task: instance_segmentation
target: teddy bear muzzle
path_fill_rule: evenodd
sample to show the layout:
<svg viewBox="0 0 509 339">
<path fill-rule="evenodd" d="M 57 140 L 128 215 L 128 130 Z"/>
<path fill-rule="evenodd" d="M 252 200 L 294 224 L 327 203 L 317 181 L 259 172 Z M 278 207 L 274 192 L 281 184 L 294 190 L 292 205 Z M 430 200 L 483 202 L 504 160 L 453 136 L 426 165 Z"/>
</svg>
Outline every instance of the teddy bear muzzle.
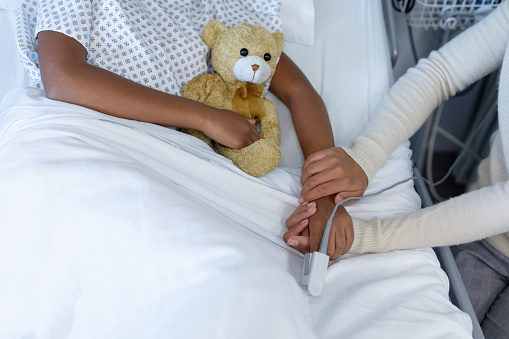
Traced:
<svg viewBox="0 0 509 339">
<path fill-rule="evenodd" d="M 249 82 L 257 84 L 261 84 L 267 81 L 271 76 L 271 68 L 264 59 L 258 56 L 250 56 L 239 59 L 235 62 L 233 69 L 233 74 L 237 80 L 244 82 Z"/>
</svg>

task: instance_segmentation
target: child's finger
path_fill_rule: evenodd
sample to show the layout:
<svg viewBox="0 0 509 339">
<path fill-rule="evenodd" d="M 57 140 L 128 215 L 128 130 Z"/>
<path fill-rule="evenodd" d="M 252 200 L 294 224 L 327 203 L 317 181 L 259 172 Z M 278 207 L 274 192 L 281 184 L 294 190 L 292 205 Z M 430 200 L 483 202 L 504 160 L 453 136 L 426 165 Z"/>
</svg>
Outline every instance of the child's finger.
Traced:
<svg viewBox="0 0 509 339">
<path fill-rule="evenodd" d="M 335 230 L 333 229 L 331 229 L 329 236 L 327 250 L 326 252 L 330 259 L 332 260 L 333 256 L 334 255 L 336 251 L 335 234 Z"/>
<path fill-rule="evenodd" d="M 339 258 L 340 256 L 344 254 L 345 244 L 345 236 L 344 232 L 339 231 L 341 232 L 336 233 L 335 242 L 335 250 L 332 256 L 331 255 L 331 260 L 335 260 Z"/>
<path fill-rule="evenodd" d="M 334 253 L 331 257 L 331 260 L 334 260 L 347 253 L 350 249 L 353 243 L 353 228 L 347 227 L 342 227 L 338 230 L 336 230 L 334 240 L 335 245 L 335 249 Z"/>
<path fill-rule="evenodd" d="M 347 253 L 350 249 L 353 243 L 354 237 L 353 223 L 348 213 L 344 208 L 340 212 L 342 217 L 340 219 L 341 224 L 339 229 L 337 231 L 338 233 L 336 237 L 336 245 L 338 253 L 336 258 Z"/>
</svg>

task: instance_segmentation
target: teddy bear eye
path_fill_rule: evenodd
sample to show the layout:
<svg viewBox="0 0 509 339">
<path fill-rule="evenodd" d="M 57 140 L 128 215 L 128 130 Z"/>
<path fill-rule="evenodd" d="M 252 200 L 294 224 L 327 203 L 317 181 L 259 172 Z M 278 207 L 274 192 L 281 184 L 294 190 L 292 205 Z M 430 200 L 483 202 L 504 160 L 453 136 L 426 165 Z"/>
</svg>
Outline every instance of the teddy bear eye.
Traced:
<svg viewBox="0 0 509 339">
<path fill-rule="evenodd" d="M 242 48 L 240 51 L 240 55 L 243 56 L 247 56 L 248 54 L 248 50 L 246 48 Z"/>
<path fill-rule="evenodd" d="M 264 56 L 264 60 L 266 61 L 270 61 L 271 59 L 271 55 L 269 53 L 265 53 Z"/>
</svg>

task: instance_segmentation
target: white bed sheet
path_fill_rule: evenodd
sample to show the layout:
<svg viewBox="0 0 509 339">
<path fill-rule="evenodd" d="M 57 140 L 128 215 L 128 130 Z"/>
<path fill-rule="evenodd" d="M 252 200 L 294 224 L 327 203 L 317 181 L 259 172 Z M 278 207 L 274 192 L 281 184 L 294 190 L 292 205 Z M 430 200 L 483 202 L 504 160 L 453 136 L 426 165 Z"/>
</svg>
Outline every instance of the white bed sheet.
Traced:
<svg viewBox="0 0 509 339">
<path fill-rule="evenodd" d="M 27 88 L 12 92 L 6 96 L 0 109 L 0 185 L 0 338 L 341 338 L 467 338 L 471 319 L 448 301 L 448 281 L 430 249 L 371 255 L 348 255 L 330 265 L 323 296 L 308 299 L 299 287 L 303 255 L 286 246 L 282 238 L 285 219 L 297 205 L 299 194 L 299 169 L 280 168 L 260 179 L 248 176 L 195 138 L 159 126 L 115 118 L 74 105 L 48 100 L 40 89 Z M 420 202 L 409 184 L 350 206 L 349 211 L 354 217 L 368 218 L 375 214 L 383 217 L 414 210 Z M 397 177 L 410 175 L 409 150 L 402 146 L 372 183 L 374 190 Z"/>
</svg>

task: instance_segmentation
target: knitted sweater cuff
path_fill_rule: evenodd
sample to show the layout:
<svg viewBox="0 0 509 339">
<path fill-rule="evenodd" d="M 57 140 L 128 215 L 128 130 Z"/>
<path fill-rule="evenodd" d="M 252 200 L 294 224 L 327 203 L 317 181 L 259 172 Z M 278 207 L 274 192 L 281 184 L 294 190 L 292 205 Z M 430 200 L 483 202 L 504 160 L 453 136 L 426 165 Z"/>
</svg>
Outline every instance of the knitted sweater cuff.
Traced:
<svg viewBox="0 0 509 339">
<path fill-rule="evenodd" d="M 375 219 L 369 220 L 352 219 L 353 223 L 354 233 L 354 240 L 351 248 L 349 253 L 370 253 L 377 252 L 378 248 L 378 240 L 376 222 L 379 220 Z"/>
<path fill-rule="evenodd" d="M 359 136 L 354 141 L 354 143 L 351 149 L 343 147 L 342 148 L 363 170 L 367 176 L 369 182 L 374 177 L 378 170 L 384 166 L 387 161 L 387 157 L 382 147 L 373 140 L 367 137 Z"/>
</svg>

